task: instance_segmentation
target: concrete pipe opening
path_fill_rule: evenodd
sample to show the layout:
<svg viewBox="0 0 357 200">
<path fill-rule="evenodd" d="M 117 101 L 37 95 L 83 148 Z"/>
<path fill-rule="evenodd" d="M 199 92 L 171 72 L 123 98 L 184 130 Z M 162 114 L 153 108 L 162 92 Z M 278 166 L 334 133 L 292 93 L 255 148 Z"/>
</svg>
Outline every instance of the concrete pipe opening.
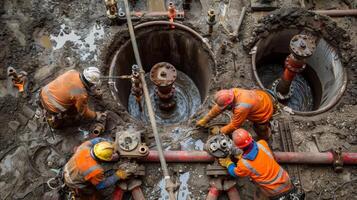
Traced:
<svg viewBox="0 0 357 200">
<path fill-rule="evenodd" d="M 330 45 L 322 38 L 318 38 L 316 45 L 316 49 L 312 56 L 306 60 L 306 68 L 302 73 L 297 75 L 292 83 L 293 93 L 290 99 L 281 103 L 291 108 L 295 114 L 309 116 L 322 113 L 330 109 L 338 102 L 346 88 L 347 80 L 347 75 L 343 67 L 338 53 L 335 48 Z M 254 48 L 252 56 L 252 62 L 254 75 L 260 87 L 271 89 L 272 83 L 280 77 L 284 69 L 284 61 L 289 54 L 289 45 L 291 38 L 302 31 L 290 29 L 272 33 L 264 39 L 260 39 Z"/>
<path fill-rule="evenodd" d="M 213 55 L 208 46 L 201 36 L 190 28 L 181 24 L 174 23 L 174 29 L 167 21 L 154 21 L 140 24 L 134 27 L 141 60 L 143 66 L 148 87 L 157 121 L 160 124 L 175 124 L 189 119 L 197 110 L 207 96 L 215 67 L 215 61 Z M 143 95 L 141 99 L 142 112 L 139 105 L 131 91 L 132 83 L 127 79 L 119 79 L 115 78 L 110 80 L 111 84 L 112 95 L 118 103 L 125 107 L 131 116 L 141 121 L 149 122 L 149 120 Z M 172 76 L 175 80 L 173 84 L 174 88 L 174 98 L 175 105 L 169 111 L 160 109 L 157 92 L 158 88 L 155 81 L 151 81 L 154 75 L 150 74 L 150 70 L 156 65 L 161 65 L 173 67 L 175 70 Z M 132 66 L 136 63 L 130 39 L 127 39 L 117 50 L 112 58 L 109 75 L 112 77 L 132 74 Z M 152 73 L 156 73 L 153 68 Z"/>
</svg>

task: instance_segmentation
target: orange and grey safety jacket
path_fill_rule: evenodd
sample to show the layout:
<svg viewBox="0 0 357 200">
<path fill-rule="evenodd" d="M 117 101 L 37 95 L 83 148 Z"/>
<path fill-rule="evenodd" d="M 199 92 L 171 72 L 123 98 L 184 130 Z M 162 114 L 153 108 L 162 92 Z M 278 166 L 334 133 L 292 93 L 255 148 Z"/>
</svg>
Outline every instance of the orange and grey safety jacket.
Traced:
<svg viewBox="0 0 357 200">
<path fill-rule="evenodd" d="M 233 116 L 230 123 L 223 127 L 222 127 L 220 131 L 225 134 L 231 133 L 232 132 L 241 126 L 242 123 L 247 119 L 253 122 L 260 123 L 265 123 L 269 121 L 273 114 L 274 106 L 272 97 L 266 92 L 262 90 L 248 90 L 237 88 L 233 88 L 234 98 L 233 103 L 228 107 L 223 109 L 216 105 L 212 108 L 206 116 L 207 121 L 208 121 L 216 117 L 226 109 L 232 110 Z"/>
<path fill-rule="evenodd" d="M 80 73 L 75 70 L 71 70 L 66 72 L 42 88 L 40 95 L 42 105 L 45 109 L 51 113 L 62 113 L 66 112 L 69 108 L 75 108 L 84 118 L 94 119 L 96 116 L 95 112 L 88 108 L 88 94 L 86 90 L 85 86 L 80 77 Z"/>
<path fill-rule="evenodd" d="M 111 176 L 107 178 L 104 178 L 104 168 L 100 164 L 94 157 L 91 152 L 92 147 L 97 143 L 98 143 L 107 139 L 101 138 L 94 138 L 93 140 L 87 141 L 83 143 L 79 146 L 74 154 L 64 167 L 64 181 L 67 186 L 73 188 L 79 188 L 79 189 L 87 187 L 91 184 L 95 186 L 98 190 L 103 189 L 110 186 L 115 184 L 119 179 L 119 178 L 115 173 Z"/>
<path fill-rule="evenodd" d="M 261 140 L 257 142 L 253 142 L 252 147 L 249 153 L 243 154 L 236 164 L 232 163 L 228 166 L 228 171 L 230 175 L 235 176 L 247 176 L 251 178 L 262 190 L 268 197 L 273 197 L 286 192 L 292 189 L 293 187 L 288 174 L 276 161 L 273 156 L 273 154 L 265 140 Z"/>
</svg>

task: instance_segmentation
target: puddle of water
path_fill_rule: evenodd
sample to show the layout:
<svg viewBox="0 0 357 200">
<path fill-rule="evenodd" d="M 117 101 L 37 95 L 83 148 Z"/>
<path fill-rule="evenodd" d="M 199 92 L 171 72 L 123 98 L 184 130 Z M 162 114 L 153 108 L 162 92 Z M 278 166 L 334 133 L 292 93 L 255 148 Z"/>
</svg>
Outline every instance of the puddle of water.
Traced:
<svg viewBox="0 0 357 200">
<path fill-rule="evenodd" d="M 82 40 L 80 35 L 76 34 L 74 30 L 69 31 L 71 32 L 66 33 L 65 30 L 66 26 L 63 24 L 59 27 L 61 27 L 60 32 L 57 36 L 51 35 L 50 36 L 50 40 L 54 41 L 55 43 L 53 46 L 53 50 L 57 50 L 63 47 L 66 42 L 68 41 L 72 42 L 77 46 L 79 47 L 78 50 L 81 56 L 81 60 L 85 60 L 93 53 L 95 53 L 93 59 L 97 60 L 96 50 L 97 44 L 96 46 L 96 41 L 104 36 L 104 28 L 101 26 L 97 24 L 90 28 L 89 33 Z"/>
<path fill-rule="evenodd" d="M 189 138 L 185 140 L 180 142 L 181 148 L 181 150 L 186 151 L 199 150 L 203 150 L 204 144 L 201 139 L 196 140 L 192 138 Z"/>
<path fill-rule="evenodd" d="M 186 172 L 181 175 L 180 176 L 179 181 L 180 179 L 180 186 L 178 196 L 178 200 L 184 200 L 188 199 L 190 193 L 188 187 L 188 181 L 190 176 L 190 172 Z"/>
<path fill-rule="evenodd" d="M 188 186 L 188 181 L 190 177 L 190 172 L 186 172 L 182 174 L 181 173 L 179 179 L 180 183 L 180 187 L 177 196 L 177 200 L 187 200 L 190 194 L 190 192 Z M 165 188 L 165 183 L 164 179 L 161 179 L 159 183 L 156 186 L 160 188 L 160 198 L 157 199 L 159 200 L 168 200 L 169 198 L 169 196 Z"/>
<path fill-rule="evenodd" d="M 190 77 L 181 71 L 177 70 L 177 78 L 174 84 L 175 86 L 175 97 L 176 105 L 174 109 L 169 112 L 162 111 L 159 107 L 156 99 L 155 90 L 156 86 L 151 81 L 148 73 L 146 73 L 145 77 L 152 102 L 153 102 L 153 108 L 157 122 L 157 123 L 161 125 L 172 124 L 187 120 L 191 116 L 194 114 L 199 107 L 201 103 L 201 97 L 198 88 Z M 133 95 L 129 95 L 128 104 L 128 112 L 137 119 L 148 123 L 149 119 L 147 109 L 145 105 L 144 110 L 141 112 L 137 103 Z M 143 106 L 143 102 L 141 102 Z"/>
</svg>

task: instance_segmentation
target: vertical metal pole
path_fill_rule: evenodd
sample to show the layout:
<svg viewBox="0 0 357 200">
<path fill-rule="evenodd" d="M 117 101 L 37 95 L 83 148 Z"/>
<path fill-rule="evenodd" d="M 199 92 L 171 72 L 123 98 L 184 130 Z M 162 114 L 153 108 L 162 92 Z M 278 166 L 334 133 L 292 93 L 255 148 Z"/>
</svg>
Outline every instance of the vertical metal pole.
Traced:
<svg viewBox="0 0 357 200">
<path fill-rule="evenodd" d="M 153 109 L 149 93 L 145 79 L 145 73 L 143 69 L 138 49 L 135 35 L 134 30 L 131 19 L 131 16 L 129 8 L 128 0 L 124 0 L 125 6 L 126 15 L 131 41 L 136 61 L 140 69 L 140 78 L 143 86 L 143 90 L 146 104 L 150 121 L 152 128 L 156 144 L 159 155 L 160 161 L 164 176 L 166 187 L 166 189 L 169 194 L 169 199 L 172 200 L 176 200 L 174 193 L 174 189 L 175 185 L 172 181 L 167 168 L 166 160 L 165 160 L 161 144 L 161 141 L 158 133 L 157 126 Z"/>
</svg>

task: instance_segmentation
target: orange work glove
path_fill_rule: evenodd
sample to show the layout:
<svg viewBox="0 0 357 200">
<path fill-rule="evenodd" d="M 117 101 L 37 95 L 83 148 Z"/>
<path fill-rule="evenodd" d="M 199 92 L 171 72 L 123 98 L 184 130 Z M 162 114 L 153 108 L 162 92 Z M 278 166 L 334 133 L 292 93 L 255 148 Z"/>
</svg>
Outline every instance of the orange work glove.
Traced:
<svg viewBox="0 0 357 200">
<path fill-rule="evenodd" d="M 228 168 L 229 165 L 233 163 L 230 158 L 231 157 L 228 157 L 224 158 L 219 158 L 219 161 L 220 165 L 226 168 Z"/>
</svg>

